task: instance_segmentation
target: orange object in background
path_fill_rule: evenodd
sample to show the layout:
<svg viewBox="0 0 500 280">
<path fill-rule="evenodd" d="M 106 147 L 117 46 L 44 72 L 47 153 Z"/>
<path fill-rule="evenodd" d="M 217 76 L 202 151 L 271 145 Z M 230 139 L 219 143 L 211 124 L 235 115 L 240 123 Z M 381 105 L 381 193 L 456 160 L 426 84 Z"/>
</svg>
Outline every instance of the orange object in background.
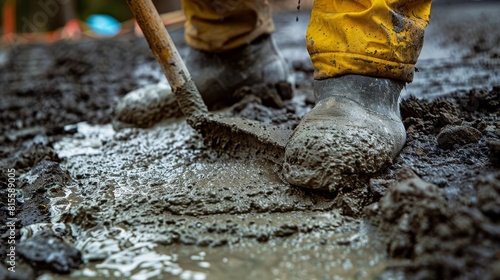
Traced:
<svg viewBox="0 0 500 280">
<path fill-rule="evenodd" d="M 16 30 L 16 20 L 15 18 L 16 4 L 15 0 L 6 0 L 6 1 L 3 7 L 3 15 L 2 13 L 3 19 L 3 26 L 2 30 L 3 38 L 4 43 L 7 44 L 13 41 L 14 39 L 15 34 Z"/>
<path fill-rule="evenodd" d="M 66 23 L 61 32 L 60 36 L 62 39 L 71 38 L 76 39 L 80 38 L 80 36 L 82 32 L 80 25 L 80 23 L 78 19 L 72 19 Z"/>
<path fill-rule="evenodd" d="M 57 9 L 53 7 L 49 15 L 46 10 L 40 7 L 39 1 L 4 0 L 0 2 L 0 7 L 2 14 L 2 18 L 0 24 L 0 47 L 14 45 L 32 43 L 53 43 L 62 39 L 73 40 L 80 40 L 94 38 L 102 38 L 87 26 L 88 25 L 77 18 L 77 11 L 74 9 L 78 8 L 77 1 L 73 0 L 60 1 Z M 170 29 L 182 28 L 185 21 L 184 13 L 180 10 L 180 0 L 171 1 L 157 0 L 159 10 L 170 11 L 161 15 L 165 25 Z M 142 32 L 139 27 L 134 24 L 134 20 L 130 19 L 121 23 L 122 29 L 118 36 L 131 33 L 137 36 L 142 36 Z M 50 21 L 51 27 L 39 26 L 34 26 L 32 22 L 34 21 L 32 14 L 26 14 L 30 11 L 36 13 L 45 13 L 46 18 Z M 22 28 L 26 23 L 28 20 L 30 28 Z M 54 27 L 54 21 L 58 21 L 59 27 Z M 24 6 L 30 4 L 30 7 Z"/>
<path fill-rule="evenodd" d="M 35 10 L 34 14 L 23 14 L 29 7 L 22 6 L 23 1 L 10 0 L 6 0 L 4 4 L 0 7 L 3 17 L 0 38 L 0 43 L 5 46 L 29 43 L 51 43 L 56 42 L 62 39 L 66 39 L 77 40 L 81 38 L 83 24 L 76 18 L 72 2 L 68 1 L 64 4 L 60 3 L 55 6 L 54 2 L 45 2 L 53 6 L 42 6 L 38 1 L 38 6 Z M 53 29 L 48 28 L 40 23 L 34 24 L 36 14 L 39 14 L 38 20 L 43 21 L 47 24 L 60 24 L 60 27 Z M 37 3 L 33 1 L 29 4 Z M 28 26 L 28 28 L 23 27 Z"/>
</svg>

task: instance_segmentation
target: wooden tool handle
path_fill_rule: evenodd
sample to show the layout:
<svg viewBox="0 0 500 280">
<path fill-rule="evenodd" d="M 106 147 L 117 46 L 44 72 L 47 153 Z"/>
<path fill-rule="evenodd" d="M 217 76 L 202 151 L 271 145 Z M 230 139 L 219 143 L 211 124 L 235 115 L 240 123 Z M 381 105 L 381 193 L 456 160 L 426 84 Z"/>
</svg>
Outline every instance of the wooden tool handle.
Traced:
<svg viewBox="0 0 500 280">
<path fill-rule="evenodd" d="M 189 118 L 209 113 L 203 101 L 201 96 L 194 83 L 172 40 L 163 24 L 159 15 L 151 0 L 126 0 L 138 23 L 156 59 L 161 66 L 166 77 L 185 116 Z"/>
</svg>

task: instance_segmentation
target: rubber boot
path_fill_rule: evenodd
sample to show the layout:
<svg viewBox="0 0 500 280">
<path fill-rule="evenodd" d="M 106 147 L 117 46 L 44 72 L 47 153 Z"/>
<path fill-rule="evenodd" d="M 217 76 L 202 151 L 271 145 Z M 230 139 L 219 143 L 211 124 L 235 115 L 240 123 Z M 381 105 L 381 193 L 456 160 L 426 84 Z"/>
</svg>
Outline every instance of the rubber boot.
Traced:
<svg viewBox="0 0 500 280">
<path fill-rule="evenodd" d="M 345 187 L 352 189 L 363 186 L 371 176 L 389 166 L 402 148 L 406 140 L 406 132 L 401 119 L 399 107 L 399 96 L 405 82 L 388 79 L 356 75 L 346 75 L 340 77 L 314 81 L 314 91 L 317 102 L 315 107 L 303 118 L 293 134 L 286 147 L 283 169 L 286 180 L 291 184 L 308 188 L 326 190 L 333 192 Z"/>
<path fill-rule="evenodd" d="M 290 77 L 289 67 L 279 52 L 271 36 L 264 35 L 251 43 L 235 50 L 219 53 L 213 53 L 201 51 L 191 48 L 185 60 L 186 65 L 198 89 L 209 109 L 219 109 L 234 103 L 232 96 L 235 91 L 243 86 L 250 86 L 261 83 L 276 83 L 282 81 L 289 81 Z M 161 88 L 155 85 L 151 85 L 128 93 L 116 106 L 113 125 L 116 130 L 125 127 L 149 127 L 165 119 L 182 116 L 182 112 L 175 101 L 175 98 L 170 88 Z"/>
</svg>

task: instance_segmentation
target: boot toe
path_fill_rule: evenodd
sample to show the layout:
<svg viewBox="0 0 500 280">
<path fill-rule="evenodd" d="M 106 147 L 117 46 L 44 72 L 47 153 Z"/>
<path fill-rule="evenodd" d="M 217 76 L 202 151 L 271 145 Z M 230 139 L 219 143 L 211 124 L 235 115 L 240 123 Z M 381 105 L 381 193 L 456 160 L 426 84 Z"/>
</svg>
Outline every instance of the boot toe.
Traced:
<svg viewBox="0 0 500 280">
<path fill-rule="evenodd" d="M 343 187 L 354 188 L 366 183 L 369 178 L 392 163 L 395 147 L 403 144 L 395 142 L 391 134 L 397 133 L 388 129 L 384 129 L 380 127 L 389 127 L 393 124 L 367 111 L 355 115 L 359 117 L 335 115 L 337 116 L 329 116 L 324 111 L 329 109 L 320 106 L 314 110 L 300 123 L 287 145 L 285 153 L 285 159 L 283 167 L 285 178 L 290 184 L 308 188 L 335 191 Z M 381 121 L 386 126 L 380 126 Z M 402 129 L 396 125 L 398 131 Z"/>
</svg>

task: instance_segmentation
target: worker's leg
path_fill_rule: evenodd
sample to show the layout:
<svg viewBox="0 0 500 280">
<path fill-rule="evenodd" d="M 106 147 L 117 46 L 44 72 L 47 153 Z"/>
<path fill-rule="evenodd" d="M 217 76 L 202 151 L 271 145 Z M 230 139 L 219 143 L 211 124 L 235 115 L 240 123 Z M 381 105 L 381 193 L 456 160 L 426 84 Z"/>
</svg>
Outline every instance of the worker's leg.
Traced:
<svg viewBox="0 0 500 280">
<path fill-rule="evenodd" d="M 195 49 L 211 52 L 223 52 L 243 46 L 266 34 L 271 34 L 274 30 L 270 6 L 267 0 L 183 0 L 182 3 L 187 20 L 185 27 L 185 34 L 186 42 Z"/>
<path fill-rule="evenodd" d="M 185 33 L 186 41 L 191 47 L 185 60 L 186 65 L 206 104 L 211 109 L 231 104 L 233 92 L 243 86 L 249 86 L 259 83 L 274 83 L 280 81 L 287 80 L 289 76 L 288 66 L 279 53 L 270 36 L 274 29 L 268 0 L 182 0 L 183 8 L 187 18 Z M 166 118 L 181 116 L 181 112 L 170 90 L 150 86 L 127 94 L 115 108 L 115 128 L 133 126 L 148 127 Z"/>
<path fill-rule="evenodd" d="M 310 24 L 307 33 L 307 47 L 316 70 L 314 79 L 321 79 L 348 74 L 357 74 L 388 78 L 411 82 L 414 74 L 414 66 L 420 53 L 423 44 L 424 30 L 429 21 L 431 0 L 398 1 L 394 0 L 364 0 L 338 1 L 316 0 L 312 11 Z"/>
<path fill-rule="evenodd" d="M 276 48 L 270 36 L 274 29 L 271 14 L 270 6 L 267 0 L 183 0 L 183 7 L 187 18 L 185 35 L 187 43 L 192 47 L 186 58 L 186 64 L 208 107 L 224 106 L 230 104 L 233 92 L 242 86 L 258 83 L 273 83 L 288 79 L 288 67 Z"/>
<path fill-rule="evenodd" d="M 343 1 L 315 0 L 306 37 L 308 50 L 315 68 L 314 92 L 317 100 L 315 108 L 305 116 L 295 131 L 286 148 L 284 170 L 285 176 L 290 183 L 306 187 L 325 189 L 335 191 L 342 187 L 356 187 L 359 183 L 390 164 L 404 144 L 406 135 L 399 113 L 399 95 L 406 82 L 412 82 L 416 62 L 423 44 L 424 30 L 429 20 L 431 0 L 396 1 L 392 0 L 361 0 Z"/>
</svg>

